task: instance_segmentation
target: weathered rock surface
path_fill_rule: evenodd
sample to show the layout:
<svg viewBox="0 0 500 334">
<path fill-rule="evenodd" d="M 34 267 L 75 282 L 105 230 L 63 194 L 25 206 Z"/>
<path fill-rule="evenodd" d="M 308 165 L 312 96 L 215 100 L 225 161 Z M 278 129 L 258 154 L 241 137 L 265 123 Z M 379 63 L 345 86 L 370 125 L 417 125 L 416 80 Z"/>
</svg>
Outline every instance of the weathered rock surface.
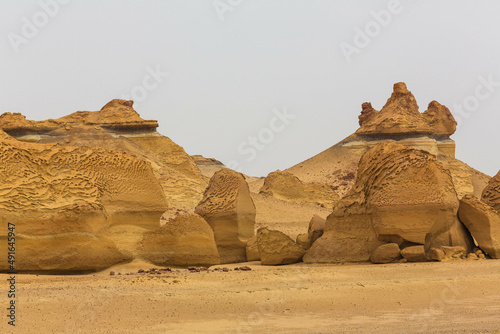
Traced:
<svg viewBox="0 0 500 334">
<path fill-rule="evenodd" d="M 131 257 L 120 253 L 113 242 L 107 239 L 98 237 L 89 233 L 67 233 L 44 236 L 39 235 L 31 236 L 16 233 L 16 259 L 15 267 L 18 272 L 38 272 L 48 274 L 63 274 L 80 273 L 100 271 L 116 264 L 130 261 Z M 0 254 L 7 258 L 7 236 L 0 236 Z M 7 261 L 0 261 L 0 272 L 8 272 L 9 270 Z"/>
<path fill-rule="evenodd" d="M 459 221 L 458 216 L 457 218 L 451 227 L 447 230 L 443 232 L 440 231 L 436 233 L 430 233 L 426 236 L 425 249 L 428 254 L 437 254 L 435 249 L 442 249 L 446 256 L 446 251 L 443 250 L 452 247 L 459 247 L 467 253 L 469 253 L 474 249 L 475 245 L 471 235 L 464 225 Z M 428 255 L 429 258 L 433 259 L 431 255 Z"/>
<path fill-rule="evenodd" d="M 401 256 L 407 260 L 409 262 L 426 262 L 427 260 L 425 249 L 423 245 L 419 245 L 417 246 L 410 246 L 405 248 L 401 250 Z"/>
<path fill-rule="evenodd" d="M 152 231 L 144 233 L 143 239 L 140 245 L 141 251 L 144 258 L 157 265 L 166 266 L 170 265 L 175 266 L 207 266 L 220 264 L 220 260 L 212 229 L 202 217 L 196 214 L 185 214 L 177 217 L 171 220 L 164 225 Z"/>
<path fill-rule="evenodd" d="M 350 191 L 336 206 L 327 220 L 323 237 L 314 243 L 304 258 L 305 262 L 367 261 L 374 250 L 384 241 L 403 239 L 408 242 L 424 244 L 427 233 L 441 234 L 449 230 L 455 222 L 459 203 L 449 171 L 437 161 L 435 156 L 425 151 L 409 149 L 401 145 L 393 143 L 382 143 L 367 152 L 360 161 L 355 185 Z M 336 251 L 318 251 L 317 249 L 330 247 Z M 318 258 L 321 253 L 328 254 L 329 258 L 322 259 Z"/>
<path fill-rule="evenodd" d="M 500 170 L 489 182 L 487 186 L 485 188 L 483 192 L 481 197 L 482 201 L 489 205 L 498 211 L 500 211 Z"/>
<path fill-rule="evenodd" d="M 85 232 L 99 234 L 111 225 L 133 225 L 149 228 L 158 226 L 161 215 L 167 206 L 163 192 L 150 167 L 146 162 L 126 153 L 97 148 L 63 146 L 55 144 L 38 144 L 21 142 L 11 137 L 3 137 L 0 147 L 0 215 L 6 220 L 15 222 L 18 233 L 29 235 L 46 235 L 75 232 Z"/>
<path fill-rule="evenodd" d="M 215 173 L 211 179 L 209 185 L 206 189 L 202 200 L 196 208 L 194 212 L 205 218 L 214 232 L 216 242 L 220 255 L 221 263 L 233 263 L 246 261 L 246 245 L 248 241 L 254 234 L 254 229 L 256 210 L 247 184 L 242 174 L 229 169 L 224 169 Z"/>
<path fill-rule="evenodd" d="M 308 231 L 308 236 L 310 244 L 311 245 L 318 239 L 323 235 L 326 221 L 327 220 L 322 218 L 317 215 L 314 215 L 309 224 Z"/>
<path fill-rule="evenodd" d="M 434 100 L 430 103 L 427 111 L 422 114 L 419 112 L 417 103 L 414 97 L 403 82 L 395 83 L 393 93 L 384 106 L 379 112 L 372 113 L 372 116 L 362 122 L 361 127 L 356 133 L 362 135 L 387 134 L 385 135 L 418 134 L 424 134 L 443 135 L 448 136 L 454 133 L 456 128 L 456 122 L 447 108 Z"/>
<path fill-rule="evenodd" d="M 493 258 L 497 259 L 500 258 L 500 213 L 492 207 L 476 198 L 472 196 L 466 196 L 460 200 L 459 217 L 460 219 L 470 232 L 482 250 Z"/>
<path fill-rule="evenodd" d="M 331 187 L 320 183 L 305 183 L 291 173 L 279 171 L 276 171 L 269 174 L 264 180 L 264 184 L 260 190 L 260 194 L 271 196 L 278 199 L 304 204 L 322 205 L 328 207 L 332 207 L 339 199 L 339 197 Z"/>
<path fill-rule="evenodd" d="M 279 231 L 275 230 L 269 230 L 266 228 L 262 228 L 257 231 L 257 241 L 262 265 L 279 265 L 295 263 L 301 261 L 302 258 L 305 252 L 302 247 L 293 241 L 290 237 Z"/>
<path fill-rule="evenodd" d="M 303 233 L 296 236 L 296 243 L 304 249 L 304 250 L 308 250 L 310 247 L 311 242 L 310 241 L 308 233 Z"/>
<path fill-rule="evenodd" d="M 255 235 L 251 237 L 247 243 L 246 248 L 246 253 L 247 261 L 260 261 L 260 257 L 257 240 L 257 235 Z"/>
<path fill-rule="evenodd" d="M 415 99 L 403 83 L 396 83 L 394 87 L 394 92 L 381 111 L 374 110 L 369 103 L 363 103 L 363 109 L 360 118 L 360 127 L 357 132 L 317 155 L 286 170 L 299 178 L 304 182 L 316 182 L 325 184 L 333 188 L 342 198 L 354 184 L 358 164 L 362 155 L 375 146 L 384 142 L 395 142 L 410 148 L 424 150 L 437 156 L 439 161 L 443 163 L 450 170 L 459 197 L 468 194 L 480 196 L 490 177 L 473 169 L 455 158 L 455 142 L 448 137 L 455 132 L 456 123 L 448 109 L 434 100 L 430 103 L 427 111 L 420 113 Z"/>
<path fill-rule="evenodd" d="M 183 149 L 168 138 L 155 131 L 159 124 L 153 120 L 143 120 L 133 108 L 133 101 L 119 100 L 112 100 L 99 111 L 79 111 L 55 120 L 37 121 L 26 120 L 25 116 L 17 113 L 6 113 L 0 116 L 0 128 L 19 140 L 29 142 L 57 144 L 72 146 L 100 147 L 110 150 L 126 152 L 151 164 L 154 175 L 159 182 L 171 206 L 192 211 L 201 198 L 202 194 L 208 183 L 208 179 L 204 177 L 192 158 Z"/>
<path fill-rule="evenodd" d="M 160 218 L 167 205 L 162 188 L 156 179 L 150 165 L 143 160 L 126 153 L 98 148 L 66 146 L 55 144 L 39 144 L 19 141 L 1 131 L 0 140 L 0 215 L 5 222 L 16 223 L 16 232 L 23 236 L 20 242 L 31 249 L 21 250 L 33 258 L 21 261 L 23 270 L 36 270 L 57 271 L 59 267 L 55 263 L 59 254 L 67 253 L 69 259 L 74 259 L 74 265 L 63 261 L 59 269 L 69 271 L 81 271 L 98 270 L 107 264 L 114 264 L 121 259 L 128 259 L 136 255 L 134 234 L 136 230 L 142 231 L 158 227 Z M 89 261 L 96 261 L 85 265 L 85 249 L 88 249 Z M 102 258 L 96 258 L 94 249 L 102 249 Z M 45 251 L 50 245 L 50 241 L 54 243 L 54 251 Z M 43 268 L 36 265 L 37 259 L 46 264 Z M 114 243 L 112 247 L 106 242 L 101 242 L 101 237 Z M 76 251 L 72 244 L 81 245 L 81 250 Z M 121 228 L 119 235 L 115 232 Z"/>
<path fill-rule="evenodd" d="M 397 261 L 401 258 L 399 245 L 396 243 L 389 243 L 380 246 L 375 249 L 371 255 L 370 261 L 375 264 L 379 264 L 392 263 Z"/>
</svg>

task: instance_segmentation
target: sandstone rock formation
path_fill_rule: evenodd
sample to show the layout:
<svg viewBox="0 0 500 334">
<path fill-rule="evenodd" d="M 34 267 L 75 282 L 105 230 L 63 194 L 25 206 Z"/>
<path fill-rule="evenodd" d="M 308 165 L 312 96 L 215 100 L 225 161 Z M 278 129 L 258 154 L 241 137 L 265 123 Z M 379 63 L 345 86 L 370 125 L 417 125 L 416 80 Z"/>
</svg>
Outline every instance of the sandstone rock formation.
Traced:
<svg viewBox="0 0 500 334">
<path fill-rule="evenodd" d="M 95 265 L 91 264 L 80 267 L 82 271 L 95 269 L 106 263 L 114 264 L 117 259 L 128 259 L 135 255 L 134 233 L 122 233 L 118 236 L 115 231 L 124 226 L 132 226 L 136 229 L 145 230 L 159 226 L 159 218 L 167 206 L 164 194 L 149 164 L 130 154 L 98 148 L 63 146 L 56 144 L 38 144 L 19 141 L 7 135 L 2 131 L 0 135 L 0 216 L 5 220 L 16 224 L 16 232 L 23 236 L 23 243 L 34 246 L 26 253 L 34 257 L 25 263 L 33 264 L 39 259 L 44 262 L 43 250 L 50 246 L 50 241 L 59 242 L 52 252 L 47 252 L 47 263 L 46 270 L 51 270 L 50 259 L 57 260 L 57 256 L 67 251 L 75 260 L 75 266 L 61 264 L 62 270 L 79 270 L 77 265 L 85 261 L 84 255 L 87 248 L 90 262 L 94 249 L 103 249 L 101 258 L 97 260 Z M 103 236 L 116 242 L 112 247 L 110 243 L 100 241 Z M 74 238 L 74 245 L 81 245 L 79 250 L 75 251 L 71 243 Z M 114 250 L 115 244 L 120 251 Z M 57 264 L 52 267 L 57 271 Z"/>
<path fill-rule="evenodd" d="M 279 265 L 295 263 L 301 260 L 305 252 L 302 247 L 293 241 L 290 237 L 279 231 L 275 230 L 269 230 L 266 228 L 262 228 L 257 231 L 257 241 L 262 265 Z"/>
<path fill-rule="evenodd" d="M 472 196 L 465 196 L 460 202 L 459 217 L 475 239 L 482 250 L 493 258 L 497 259 L 500 258 L 500 212 L 487 204 Z"/>
<path fill-rule="evenodd" d="M 308 231 L 309 246 L 310 246 L 318 239 L 323 235 L 326 221 L 327 220 L 322 218 L 317 215 L 314 215 L 309 224 Z"/>
<path fill-rule="evenodd" d="M 258 248 L 257 235 L 255 235 L 251 237 L 247 243 L 246 248 L 246 253 L 247 261 L 260 261 L 259 249 Z"/>
<path fill-rule="evenodd" d="M 372 107 L 371 103 L 367 102 L 366 102 L 362 104 L 362 109 L 361 113 L 358 117 L 359 121 L 359 125 L 362 126 L 363 124 L 364 123 L 375 114 L 379 112 Z"/>
<path fill-rule="evenodd" d="M 157 265 L 164 266 L 207 266 L 219 264 L 220 260 L 212 229 L 202 217 L 196 214 L 185 214 L 177 217 L 171 220 L 164 225 L 152 231 L 144 233 L 143 239 L 140 245 L 142 256 L 149 261 Z"/>
<path fill-rule="evenodd" d="M 423 245 L 418 245 L 420 246 L 413 246 L 405 247 L 405 248 L 401 250 L 401 256 L 407 260 L 409 262 L 426 262 L 427 260 L 425 249 Z"/>
<path fill-rule="evenodd" d="M 392 263 L 397 261 L 401 258 L 399 245 L 396 243 L 389 243 L 380 246 L 375 249 L 371 255 L 370 261 L 375 264 L 381 264 Z"/>
<path fill-rule="evenodd" d="M 415 98 L 407 89 L 404 83 L 396 83 L 391 97 L 381 111 L 374 110 L 369 103 L 363 103 L 360 119 L 360 128 L 353 134 L 332 147 L 309 159 L 286 170 L 299 178 L 304 182 L 316 182 L 328 185 L 334 189 L 340 196 L 344 196 L 354 184 L 357 167 L 361 156 L 372 147 L 383 142 L 396 142 L 409 148 L 420 149 L 433 154 L 450 170 L 459 197 L 468 194 L 479 196 L 491 177 L 477 171 L 460 161 L 455 159 L 455 142 L 448 137 L 455 132 L 456 123 L 448 109 L 434 100 L 430 103 L 426 112 L 420 114 Z"/>
<path fill-rule="evenodd" d="M 260 194 L 271 196 L 278 199 L 304 204 L 309 204 L 320 205 L 328 207 L 332 207 L 339 200 L 339 196 L 329 186 L 319 183 L 304 183 L 299 178 L 288 172 L 283 172 L 278 170 L 269 174 L 264 180 L 264 184 L 260 190 Z"/>
<path fill-rule="evenodd" d="M 82 273 L 93 272 L 103 270 L 113 265 L 130 261 L 130 257 L 119 252 L 112 241 L 107 239 L 98 237 L 89 233 L 64 233 L 48 235 L 34 235 L 30 236 L 17 233 L 16 239 L 16 249 L 15 266 L 17 271 L 23 273 L 39 273 L 62 274 Z M 7 236 L 0 236 L 0 254 L 7 259 Z M 8 272 L 9 270 L 7 261 L 0 261 L 0 272 Z"/>
<path fill-rule="evenodd" d="M 430 233 L 426 236 L 425 249 L 428 259 L 440 261 L 440 260 L 448 258 L 454 258 L 453 254 L 449 255 L 451 247 L 460 247 L 460 253 L 469 253 L 474 249 L 475 245 L 471 235 L 464 225 L 459 221 L 457 216 L 457 218 L 450 228 L 444 232 L 440 231 L 436 233 Z M 443 251 L 439 251 L 440 248 Z"/>
<path fill-rule="evenodd" d="M 148 228 L 158 226 L 159 218 L 167 206 L 163 192 L 149 165 L 144 161 L 126 153 L 96 148 L 63 146 L 55 144 L 38 144 L 21 142 L 13 138 L 4 136 L 0 148 L 0 211 L 3 218 L 15 222 L 19 233 L 31 235 L 45 235 L 74 232 L 86 232 L 99 234 L 104 229 L 112 225 L 137 225 Z"/>
<path fill-rule="evenodd" d="M 158 179 L 166 197 L 172 207 L 184 209 L 188 211 L 192 211 L 201 198 L 202 194 L 208 183 L 208 179 L 204 177 L 192 158 L 177 144 L 155 131 L 159 124 L 155 121 L 149 120 L 143 120 L 133 108 L 133 101 L 119 100 L 113 100 L 98 111 L 79 111 L 55 120 L 37 121 L 26 120 L 25 116 L 18 113 L 6 113 L 0 116 L 0 129 L 21 141 L 41 143 L 55 143 L 63 145 L 97 147 L 126 152 L 151 164 L 154 175 Z"/>
<path fill-rule="evenodd" d="M 200 155 L 192 155 L 191 157 L 204 176 L 210 178 L 212 177 L 214 173 L 222 169 L 227 168 L 223 163 L 213 158 L 207 158 Z"/>
<path fill-rule="evenodd" d="M 355 185 L 349 192 L 335 207 L 332 213 L 327 219 L 323 236 L 314 243 L 304 258 L 304 262 L 367 261 L 375 249 L 382 243 L 404 241 L 419 244 L 424 244 L 428 233 L 437 235 L 448 231 L 455 223 L 459 203 L 449 171 L 431 154 L 425 151 L 409 149 L 399 144 L 391 143 L 381 143 L 365 153 L 360 161 Z"/>
<path fill-rule="evenodd" d="M 500 170 L 489 182 L 488 184 L 483 191 L 481 199 L 487 204 L 489 205 L 498 211 L 500 211 Z"/>
<path fill-rule="evenodd" d="M 194 212 L 205 218 L 214 231 L 215 239 L 220 255 L 221 263 L 233 263 L 246 261 L 246 245 L 248 241 L 254 234 L 254 228 L 256 211 L 255 206 L 252 200 L 248 186 L 243 175 L 230 169 L 224 169 L 215 173 L 211 179 L 209 185 L 205 191 L 202 200 L 196 208 Z"/>
</svg>

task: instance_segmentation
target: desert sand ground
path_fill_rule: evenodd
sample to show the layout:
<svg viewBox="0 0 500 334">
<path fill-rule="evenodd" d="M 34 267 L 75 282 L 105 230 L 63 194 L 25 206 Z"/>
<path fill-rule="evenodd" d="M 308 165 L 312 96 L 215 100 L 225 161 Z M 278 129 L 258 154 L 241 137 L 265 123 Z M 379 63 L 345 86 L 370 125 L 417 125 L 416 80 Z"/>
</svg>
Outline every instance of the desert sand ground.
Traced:
<svg viewBox="0 0 500 334">
<path fill-rule="evenodd" d="M 0 333 L 399 333 L 494 333 L 500 329 L 500 260 L 484 260 L 441 263 L 430 263 L 378 265 L 365 264 L 353 265 L 309 265 L 301 264 L 273 267 L 260 266 L 259 262 L 246 263 L 253 271 L 208 272 L 190 273 L 184 269 L 161 275 L 120 275 L 110 276 L 108 271 L 93 275 L 71 276 L 17 275 L 18 303 L 16 329 L 12 330 L 3 315 Z M 125 266 L 112 268 L 118 273 L 135 272 L 145 264 L 135 262 Z M 6 275 L 0 277 L 2 292 L 7 290 Z"/>
</svg>

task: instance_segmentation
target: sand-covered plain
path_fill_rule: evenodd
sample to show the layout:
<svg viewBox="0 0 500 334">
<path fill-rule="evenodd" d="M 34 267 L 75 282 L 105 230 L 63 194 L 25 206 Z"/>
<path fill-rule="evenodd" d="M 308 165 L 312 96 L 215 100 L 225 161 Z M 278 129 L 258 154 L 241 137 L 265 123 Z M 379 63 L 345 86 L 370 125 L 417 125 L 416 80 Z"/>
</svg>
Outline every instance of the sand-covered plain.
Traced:
<svg viewBox="0 0 500 334">
<path fill-rule="evenodd" d="M 17 275 L 17 316 L 15 329 L 7 325 L 7 316 L 2 316 L 1 333 L 413 333 L 494 333 L 500 329 L 500 260 L 483 260 L 440 263 L 428 263 L 377 265 L 367 264 L 351 265 L 311 265 L 301 264 L 273 267 L 260 266 L 259 262 L 246 263 L 254 270 L 248 271 L 210 272 L 191 273 L 184 269 L 160 275 L 122 275 L 140 268 L 149 269 L 139 262 L 134 262 L 125 266 L 112 268 L 118 275 L 110 276 L 108 271 L 91 275 L 69 276 Z M 3 310 L 7 307 L 7 274 L 0 275 Z M 226 265 L 231 269 L 237 265 Z"/>
</svg>

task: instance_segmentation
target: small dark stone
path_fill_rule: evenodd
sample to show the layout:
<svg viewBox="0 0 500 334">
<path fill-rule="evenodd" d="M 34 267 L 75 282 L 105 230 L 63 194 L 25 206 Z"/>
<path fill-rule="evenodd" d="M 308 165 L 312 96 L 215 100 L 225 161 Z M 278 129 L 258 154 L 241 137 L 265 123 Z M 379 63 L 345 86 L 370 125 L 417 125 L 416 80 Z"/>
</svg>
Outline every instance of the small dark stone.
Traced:
<svg viewBox="0 0 500 334">
<path fill-rule="evenodd" d="M 114 271 L 110 271 L 109 275 L 110 274 L 111 275 L 115 275 L 115 272 Z"/>
</svg>

